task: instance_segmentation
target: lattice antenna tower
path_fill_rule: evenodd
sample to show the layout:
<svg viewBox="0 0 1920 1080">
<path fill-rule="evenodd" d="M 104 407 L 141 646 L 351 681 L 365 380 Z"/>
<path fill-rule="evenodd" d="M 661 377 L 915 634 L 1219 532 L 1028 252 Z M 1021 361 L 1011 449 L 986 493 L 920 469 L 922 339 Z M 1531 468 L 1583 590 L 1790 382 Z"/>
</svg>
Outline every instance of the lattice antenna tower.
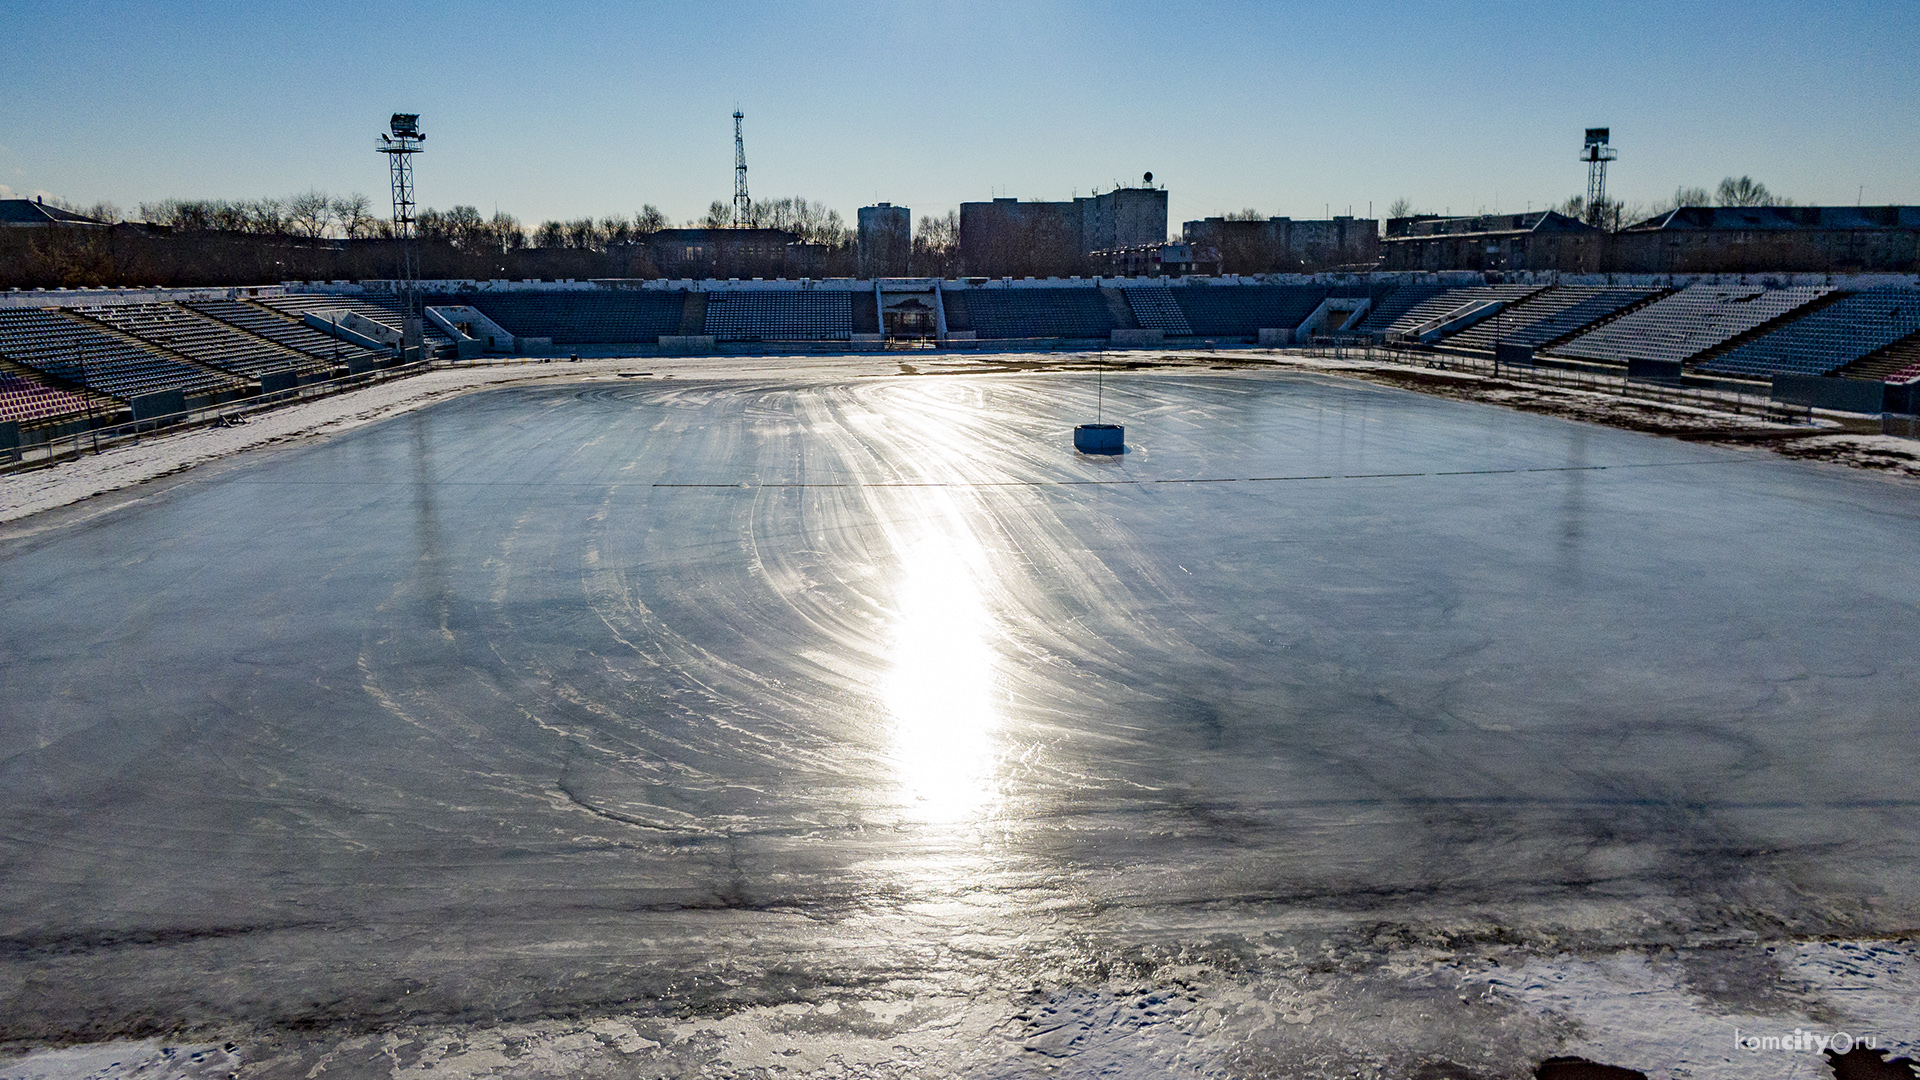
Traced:
<svg viewBox="0 0 1920 1080">
<path fill-rule="evenodd" d="M 736 156 L 734 195 L 735 226 L 744 227 L 751 225 L 751 202 L 748 189 L 747 172 L 742 123 L 744 114 L 737 107 L 733 115 Z"/>
<path fill-rule="evenodd" d="M 376 150 L 389 156 L 390 164 L 394 235 L 401 243 L 403 264 L 402 275 L 406 303 L 411 314 L 417 263 L 415 244 L 415 202 L 412 157 L 423 150 L 424 134 L 419 127 L 419 115 L 395 113 L 391 116 L 389 133 L 378 136 Z"/>
<path fill-rule="evenodd" d="M 1609 146 L 1610 128 L 1590 128 L 1585 130 L 1584 145 L 1580 160 L 1589 163 L 1589 173 L 1585 203 L 1586 215 L 1589 224 L 1604 226 L 1604 214 L 1606 206 L 1606 173 L 1608 163 L 1617 159 L 1617 152 Z"/>
</svg>

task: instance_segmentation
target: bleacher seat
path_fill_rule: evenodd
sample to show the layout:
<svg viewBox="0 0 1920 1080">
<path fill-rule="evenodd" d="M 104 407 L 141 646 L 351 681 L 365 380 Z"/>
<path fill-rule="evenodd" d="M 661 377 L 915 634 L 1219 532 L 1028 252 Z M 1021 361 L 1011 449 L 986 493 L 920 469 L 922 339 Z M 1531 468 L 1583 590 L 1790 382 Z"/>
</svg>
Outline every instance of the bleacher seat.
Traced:
<svg viewBox="0 0 1920 1080">
<path fill-rule="evenodd" d="M 0 364 L 0 422 L 13 422 L 28 426 L 88 412 L 88 399 L 83 395 L 50 385 L 27 369 Z"/>
<path fill-rule="evenodd" d="M 1376 298 L 1367 315 L 1356 329 L 1357 332 L 1379 335 L 1418 305 L 1450 290 L 1447 286 L 1435 284 L 1405 284 L 1390 289 L 1383 295 Z"/>
<path fill-rule="evenodd" d="M 446 302 L 474 307 L 514 336 L 550 338 L 556 345 L 654 343 L 662 335 L 677 334 L 685 301 L 684 291 L 622 290 L 599 291 L 528 291 L 456 294 L 445 298 Z"/>
<path fill-rule="evenodd" d="M 188 301 L 185 306 L 200 313 L 333 365 L 380 355 L 354 344 L 337 339 L 312 328 L 290 315 L 237 300 Z"/>
<path fill-rule="evenodd" d="M 1920 330 L 1920 289 L 1891 286 L 1866 290 L 1837 301 L 1701 364 L 1700 370 L 1759 376 L 1778 374 L 1826 375 Z"/>
<path fill-rule="evenodd" d="M 1325 286 L 1187 286 L 1168 290 L 1182 311 L 1194 335 L 1255 338 L 1262 328 L 1291 329 L 1300 325 L 1331 293 Z"/>
<path fill-rule="evenodd" d="M 1760 286 L 1731 286 L 1695 284 L 1552 348 L 1552 355 L 1625 365 L 1630 358 L 1684 362 L 1826 295 L 1832 289 L 1819 286 L 1767 289 Z"/>
<path fill-rule="evenodd" d="M 325 371 L 326 363 L 306 354 L 279 347 L 206 316 L 169 303 L 109 305 L 75 310 L 77 315 L 98 321 L 204 364 L 243 376 L 259 377 L 263 375 L 290 371 L 307 376 Z"/>
<path fill-rule="evenodd" d="M 1108 338 L 1117 324 L 1102 292 L 1095 288 L 1037 288 L 980 288 L 967 290 L 966 302 L 972 327 L 979 338 L 1013 339 L 1022 338 Z"/>
<path fill-rule="evenodd" d="M 1920 333 L 1916 333 L 1890 343 L 1868 354 L 1836 373 L 1842 377 L 1873 379 L 1894 383 L 1904 383 L 1920 378 Z"/>
<path fill-rule="evenodd" d="M 1504 301 L 1511 306 L 1542 291 L 1545 286 L 1529 285 L 1488 285 L 1456 288 L 1434 294 L 1407 308 L 1386 326 L 1385 331 L 1388 335 L 1406 333 L 1431 321 L 1472 304 L 1494 300 Z"/>
<path fill-rule="evenodd" d="M 246 384 L 236 377 L 172 359 L 103 332 L 55 311 L 35 308 L 0 310 L 0 355 L 16 363 L 114 397 L 124 398 L 177 389 L 190 397 L 242 391 Z"/>
<path fill-rule="evenodd" d="M 1445 345 L 1491 352 L 1500 343 L 1537 347 L 1567 335 L 1655 295 L 1656 290 L 1611 288 L 1603 286 L 1559 286 L 1510 305 L 1495 315 L 1444 339 Z"/>
<path fill-rule="evenodd" d="M 849 340 L 853 331 L 851 305 L 848 292 L 835 290 L 774 291 L 750 290 L 719 290 L 708 293 L 704 332 L 719 341 L 768 341 Z"/>
<path fill-rule="evenodd" d="M 1187 336 L 1193 333 L 1190 323 L 1169 288 L 1162 286 L 1125 287 L 1124 294 L 1141 328 L 1158 329 L 1171 336 Z"/>
</svg>

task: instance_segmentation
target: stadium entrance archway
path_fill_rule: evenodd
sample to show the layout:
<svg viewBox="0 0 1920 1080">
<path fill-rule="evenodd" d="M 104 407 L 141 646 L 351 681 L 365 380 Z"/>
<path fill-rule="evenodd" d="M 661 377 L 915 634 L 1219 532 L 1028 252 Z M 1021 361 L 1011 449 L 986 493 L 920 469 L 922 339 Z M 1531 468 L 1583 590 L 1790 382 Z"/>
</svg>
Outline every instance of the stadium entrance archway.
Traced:
<svg viewBox="0 0 1920 1080">
<path fill-rule="evenodd" d="M 931 289 L 908 292 L 881 292 L 881 315 L 882 331 L 888 339 L 913 340 L 931 339 L 937 336 L 936 296 Z"/>
</svg>

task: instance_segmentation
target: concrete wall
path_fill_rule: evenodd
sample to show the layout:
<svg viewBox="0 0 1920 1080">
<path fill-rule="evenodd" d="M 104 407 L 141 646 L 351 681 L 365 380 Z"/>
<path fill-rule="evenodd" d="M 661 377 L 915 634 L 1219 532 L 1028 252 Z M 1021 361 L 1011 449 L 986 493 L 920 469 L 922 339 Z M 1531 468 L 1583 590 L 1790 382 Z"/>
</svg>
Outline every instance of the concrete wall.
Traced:
<svg viewBox="0 0 1920 1080">
<path fill-rule="evenodd" d="M 1879 381 L 1800 375 L 1775 375 L 1772 379 L 1771 399 L 1785 403 L 1839 411 L 1870 414 L 1881 413 L 1885 407 L 1885 384 Z"/>
</svg>

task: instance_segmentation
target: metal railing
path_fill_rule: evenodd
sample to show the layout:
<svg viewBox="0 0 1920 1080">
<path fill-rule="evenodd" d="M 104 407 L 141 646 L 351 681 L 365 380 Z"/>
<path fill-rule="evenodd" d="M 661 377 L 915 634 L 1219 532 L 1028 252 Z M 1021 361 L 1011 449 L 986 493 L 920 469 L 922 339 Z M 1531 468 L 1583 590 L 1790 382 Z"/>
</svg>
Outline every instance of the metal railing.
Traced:
<svg viewBox="0 0 1920 1080">
<path fill-rule="evenodd" d="M 1753 393 L 1721 386 L 1711 387 L 1627 379 L 1624 372 L 1617 374 L 1596 372 L 1585 369 L 1499 364 L 1492 359 L 1447 352 L 1411 350 L 1369 345 L 1314 345 L 1303 350 L 1307 355 L 1330 359 L 1367 361 L 1418 368 L 1467 372 L 1545 388 L 1578 389 L 1615 396 L 1691 406 L 1707 410 L 1759 416 L 1780 422 L 1811 423 L 1811 409 L 1779 402 L 1757 387 Z"/>
<path fill-rule="evenodd" d="M 300 401 L 323 398 L 425 372 L 434 366 L 430 360 L 375 370 L 232 400 L 198 409 L 64 433 L 44 441 L 27 443 L 10 450 L 0 448 L 0 473 L 39 467 L 151 438 L 207 426 L 223 426 L 248 415 Z"/>
</svg>

